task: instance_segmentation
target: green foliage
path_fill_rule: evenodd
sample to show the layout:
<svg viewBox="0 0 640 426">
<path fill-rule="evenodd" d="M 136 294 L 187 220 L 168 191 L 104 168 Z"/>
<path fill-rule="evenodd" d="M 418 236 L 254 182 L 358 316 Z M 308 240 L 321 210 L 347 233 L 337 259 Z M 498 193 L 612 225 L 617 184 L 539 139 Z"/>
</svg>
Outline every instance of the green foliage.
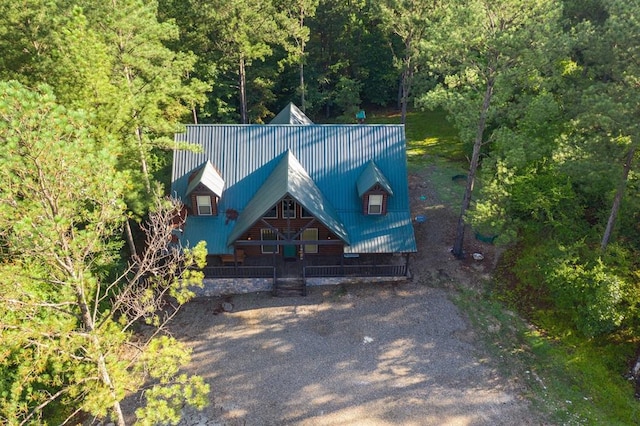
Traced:
<svg viewBox="0 0 640 426">
<path fill-rule="evenodd" d="M 360 105 L 361 101 L 359 96 L 362 84 L 358 82 L 345 77 L 341 77 L 336 86 L 334 93 L 334 102 L 341 114 L 338 118 L 338 121 L 348 123 L 353 123 L 355 120 L 355 115 L 360 109 Z"/>
<path fill-rule="evenodd" d="M 136 410 L 136 414 L 137 420 L 135 424 L 142 426 L 153 426 L 159 424 L 167 424 L 176 425 L 180 421 L 183 404 L 185 403 L 198 409 L 202 409 L 208 405 L 208 401 L 205 396 L 209 393 L 209 386 L 204 382 L 202 378 L 197 376 L 189 377 L 185 375 L 178 375 L 170 386 L 155 386 L 145 391 L 145 396 L 148 401 L 147 405 Z"/>
<path fill-rule="evenodd" d="M 158 22 L 155 1 L 128 0 L 97 5 L 93 2 L 47 2 L 32 0 L 29 5 L 1 5 L 0 32 L 10 34 L 14 42 L 4 44 L 0 41 L 6 62 L 0 72 L 4 79 L 16 79 L 32 87 L 45 82 L 51 87 L 59 103 L 67 107 L 87 111 L 92 130 L 102 138 L 110 138 L 119 144 L 118 170 L 137 175 L 130 183 L 136 186 L 128 191 L 131 207 L 142 206 L 135 211 L 140 217 L 146 212 L 145 194 L 152 190 L 151 175 L 155 171 L 152 153 L 155 148 L 167 149 L 172 147 L 172 136 L 191 109 L 204 101 L 203 93 L 207 85 L 188 76 L 196 60 L 192 53 L 176 53 L 167 48 L 165 44 L 177 37 L 177 28 L 172 22 Z"/>
<path fill-rule="evenodd" d="M 549 271 L 546 275 L 546 281 L 554 298 L 555 305 L 560 312 L 570 317 L 579 332 L 589 337 L 612 332 L 620 326 L 627 313 L 628 286 L 625 280 L 608 267 L 599 259 L 589 262 L 584 261 L 585 256 L 579 254 L 574 247 L 562 252 L 562 256 L 549 266 Z"/>
<path fill-rule="evenodd" d="M 129 187 L 126 174 L 116 171 L 117 151 L 109 139 L 98 139 L 86 115 L 57 104 L 50 88 L 43 87 L 33 92 L 15 81 L 0 83 L 0 135 L 4 148 L 0 153 L 0 178 L 4 183 L 0 196 L 0 238 L 3 242 L 0 262 L 0 335 L 3 345 L 0 355 L 0 418 L 16 424 L 41 422 L 53 412 L 62 424 L 81 411 L 101 418 L 109 415 L 119 424 L 123 424 L 119 403 L 128 392 L 138 389 L 149 375 L 160 380 L 159 386 L 174 386 L 171 379 L 189 358 L 185 348 L 166 338 L 138 339 L 135 353 L 131 353 L 132 328 L 143 321 L 161 327 L 179 306 L 164 307 L 162 320 L 158 311 L 167 296 L 174 295 L 178 303 L 185 303 L 193 295 L 187 286 L 199 283 L 203 276 L 192 268 L 203 264 L 206 251 L 202 244 L 185 254 L 167 245 L 171 235 L 170 223 L 179 205 L 159 202 L 148 218 L 146 248 L 123 269 L 120 261 L 121 227 L 127 217 L 124 195 Z M 195 393 L 206 390 L 201 381 L 181 378 L 179 382 L 195 400 L 204 396 Z"/>
<path fill-rule="evenodd" d="M 624 324 L 629 326 L 638 320 L 638 287 L 630 271 L 634 269 L 628 252 L 620 246 L 613 246 L 611 255 L 599 257 L 597 252 L 583 242 L 561 245 L 554 238 L 543 239 L 540 230 L 529 230 L 526 239 L 505 253 L 499 269 L 500 294 L 503 299 L 528 315 L 535 323 L 551 332 L 563 334 L 566 330 L 575 329 L 583 336 L 589 337 L 598 336 L 616 331 Z"/>
</svg>

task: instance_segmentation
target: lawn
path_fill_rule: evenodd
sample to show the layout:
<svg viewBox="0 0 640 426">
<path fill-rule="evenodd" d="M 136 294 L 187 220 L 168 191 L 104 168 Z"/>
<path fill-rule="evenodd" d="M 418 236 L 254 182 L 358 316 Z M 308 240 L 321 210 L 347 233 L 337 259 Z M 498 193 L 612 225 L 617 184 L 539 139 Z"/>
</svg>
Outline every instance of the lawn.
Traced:
<svg viewBox="0 0 640 426">
<path fill-rule="evenodd" d="M 420 165 L 424 161 L 434 157 L 441 157 L 458 164 L 466 162 L 467 153 L 464 144 L 461 143 L 455 130 L 447 121 L 445 112 L 441 110 L 433 111 L 412 111 L 407 114 L 406 125 L 406 132 L 408 148 L 407 156 L 410 166 Z M 401 120 L 400 113 L 375 113 L 367 118 L 367 122 L 373 124 L 399 124 Z"/>
</svg>

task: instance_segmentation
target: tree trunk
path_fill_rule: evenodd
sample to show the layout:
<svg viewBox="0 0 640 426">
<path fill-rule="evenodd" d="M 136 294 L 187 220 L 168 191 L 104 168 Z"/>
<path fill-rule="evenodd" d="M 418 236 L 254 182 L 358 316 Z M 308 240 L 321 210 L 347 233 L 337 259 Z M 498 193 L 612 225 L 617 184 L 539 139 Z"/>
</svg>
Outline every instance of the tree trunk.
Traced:
<svg viewBox="0 0 640 426">
<path fill-rule="evenodd" d="M 142 134 L 142 129 L 139 123 L 139 113 L 135 108 L 132 115 L 132 119 L 137 123 L 134 131 L 138 145 L 138 147 L 145 186 L 148 193 L 151 193 L 151 186 L 147 163 Z M 131 72 L 128 66 L 124 69 L 127 85 L 130 95 L 134 98 L 134 93 Z M 120 46 L 121 51 L 124 51 L 124 47 Z M 115 0 L 113 3 L 115 8 Z"/>
<path fill-rule="evenodd" d="M 239 75 L 240 97 L 241 121 L 242 124 L 248 124 L 247 110 L 246 87 L 245 61 L 243 57 L 241 57 L 239 63 Z"/>
<path fill-rule="evenodd" d="M 115 419 L 113 419 L 118 426 L 126 426 L 126 422 L 123 414 L 121 405 L 117 398 L 114 387 L 109 374 L 104 357 L 103 353 L 100 353 L 98 361 L 98 369 L 101 376 L 102 381 L 109 389 L 112 397 L 114 401 L 112 407 L 115 415 Z"/>
<path fill-rule="evenodd" d="M 479 160 L 481 147 L 483 143 L 483 137 L 484 133 L 495 81 L 495 77 L 489 77 L 487 81 L 487 85 L 484 97 L 476 134 L 470 166 L 467 178 L 467 182 L 456 230 L 456 237 L 452 251 L 457 258 L 464 258 L 463 246 L 465 227 L 464 217 L 470 204 Z"/>
<path fill-rule="evenodd" d="M 601 242 L 601 251 L 605 252 L 612 234 L 613 228 L 617 219 L 618 213 L 628 179 L 633 159 L 636 150 L 636 146 L 634 143 L 630 148 L 627 154 L 623 170 L 623 174 L 615 195 L 607 225 Z"/>
<path fill-rule="evenodd" d="M 304 62 L 305 44 L 304 37 L 300 36 L 300 80 L 301 102 L 301 110 L 306 113 L 305 98 L 304 68 Z M 302 9 L 300 14 L 300 18 L 299 23 L 300 28 L 304 28 L 304 18 L 305 16 L 304 9 Z"/>
<path fill-rule="evenodd" d="M 140 157 L 143 175 L 146 190 L 148 194 L 151 194 L 151 184 L 146 157 L 146 152 L 144 146 L 142 135 L 142 130 L 140 126 L 136 126 L 135 132 L 138 143 Z"/>
<path fill-rule="evenodd" d="M 198 124 L 197 111 L 195 106 L 192 106 L 192 112 L 194 123 L 195 124 L 197 125 Z"/>
<path fill-rule="evenodd" d="M 408 94 L 406 84 L 406 76 L 403 76 L 402 86 L 401 107 L 401 124 L 406 124 L 407 106 L 408 98 Z"/>
<path fill-rule="evenodd" d="M 306 113 L 305 100 L 305 96 L 304 75 L 304 65 L 301 61 L 300 66 L 300 81 L 301 101 L 301 110 Z"/>
<path fill-rule="evenodd" d="M 125 232 L 130 251 L 131 251 L 131 255 L 134 260 L 138 260 L 138 256 L 133 236 L 130 224 L 129 219 L 126 219 L 125 224 Z"/>
<path fill-rule="evenodd" d="M 413 72 L 410 57 L 406 57 L 404 61 L 405 63 L 405 67 L 402 74 L 401 89 L 401 124 L 406 124 L 406 118 L 408 106 L 408 101 L 411 83 L 413 76 Z"/>
<path fill-rule="evenodd" d="M 90 335 L 90 339 L 98 358 L 96 361 L 98 372 L 103 383 L 109 390 L 113 401 L 112 408 L 116 417 L 114 420 L 118 426 L 126 426 L 126 424 L 120 403 L 117 397 L 109 372 L 99 338 L 94 334 L 95 326 L 95 321 L 91 314 L 91 310 L 86 300 L 85 290 L 82 284 L 78 284 L 75 290 L 78 307 L 80 308 L 83 326 Z M 78 281 L 82 281 L 82 277 L 77 277 Z"/>
</svg>

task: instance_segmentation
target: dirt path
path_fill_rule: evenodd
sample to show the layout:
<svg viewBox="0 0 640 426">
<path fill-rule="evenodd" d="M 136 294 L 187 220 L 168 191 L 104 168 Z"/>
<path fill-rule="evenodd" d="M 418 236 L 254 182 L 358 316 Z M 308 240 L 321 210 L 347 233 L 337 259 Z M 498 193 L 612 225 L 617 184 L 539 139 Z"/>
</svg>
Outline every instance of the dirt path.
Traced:
<svg viewBox="0 0 640 426">
<path fill-rule="evenodd" d="M 193 349 L 193 360 L 188 370 L 204 377 L 212 389 L 210 406 L 201 412 L 186 411 L 181 425 L 513 425 L 542 424 L 528 404 L 496 370 L 496 363 L 488 358 L 481 342 L 456 306 L 449 299 L 459 286 L 475 286 L 490 273 L 494 259 L 493 248 L 474 241 L 468 241 L 467 250 L 484 252 L 483 262 L 454 260 L 449 252 L 455 214 L 437 202 L 437 194 L 429 187 L 428 172 L 410 177 L 412 215 L 425 214 L 428 221 L 415 226 L 420 251 L 410 259 L 414 280 L 400 284 L 375 284 L 311 288 L 307 297 L 278 299 L 263 293 L 235 296 L 229 302 L 233 304 L 233 311 L 215 315 L 222 299 L 200 299 L 187 304 L 172 325 L 173 333 Z"/>
</svg>

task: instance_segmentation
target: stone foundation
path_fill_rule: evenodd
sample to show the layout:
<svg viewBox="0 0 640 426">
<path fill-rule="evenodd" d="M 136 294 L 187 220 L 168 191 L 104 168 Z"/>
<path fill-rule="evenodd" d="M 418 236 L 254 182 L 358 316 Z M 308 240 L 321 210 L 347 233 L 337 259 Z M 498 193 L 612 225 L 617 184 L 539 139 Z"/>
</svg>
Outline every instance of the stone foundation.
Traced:
<svg viewBox="0 0 640 426">
<path fill-rule="evenodd" d="M 272 291 L 273 287 L 273 279 L 269 278 L 229 278 L 225 279 L 203 279 L 203 288 L 191 287 L 197 297 L 214 297 L 226 295 L 241 294 L 268 291 Z M 406 281 L 410 277 L 400 276 L 395 277 L 339 277 L 307 278 L 307 287 L 318 286 L 348 284 L 359 284 L 387 282 L 397 282 Z"/>
</svg>

